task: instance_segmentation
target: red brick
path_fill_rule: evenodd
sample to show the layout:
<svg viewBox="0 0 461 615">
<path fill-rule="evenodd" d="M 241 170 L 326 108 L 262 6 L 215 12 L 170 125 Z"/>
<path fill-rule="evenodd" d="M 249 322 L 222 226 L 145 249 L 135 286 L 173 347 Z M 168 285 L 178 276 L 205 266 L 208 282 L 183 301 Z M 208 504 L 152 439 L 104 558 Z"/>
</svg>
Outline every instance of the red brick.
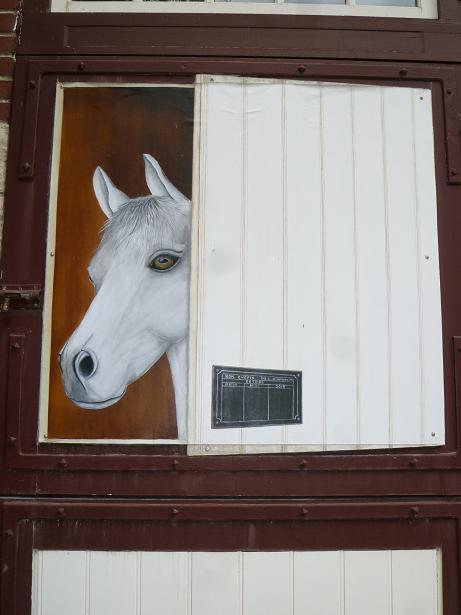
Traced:
<svg viewBox="0 0 461 615">
<path fill-rule="evenodd" d="M 0 75 L 3 76 L 12 76 L 13 72 L 14 62 L 13 58 L 7 57 L 0 57 Z"/>
<path fill-rule="evenodd" d="M 5 36 L 0 36 L 0 53 L 10 53 L 14 52 L 16 48 L 16 44 L 17 40 L 15 35 L 7 35 Z"/>
<path fill-rule="evenodd" d="M 0 13 L 0 32 L 12 32 L 16 21 L 16 13 Z"/>
<path fill-rule="evenodd" d="M 10 81 L 0 81 L 0 99 L 3 100 L 8 100 L 11 98 L 12 86 L 12 82 Z"/>
<path fill-rule="evenodd" d="M 12 10 L 19 8 L 20 0 L 0 0 L 0 10 L 11 9 L 9 10 L 14 9 Z"/>
<path fill-rule="evenodd" d="M 11 106 L 9 102 L 4 102 L 6 103 L 0 103 L 0 121 L 9 121 L 10 113 L 10 108 Z"/>
</svg>

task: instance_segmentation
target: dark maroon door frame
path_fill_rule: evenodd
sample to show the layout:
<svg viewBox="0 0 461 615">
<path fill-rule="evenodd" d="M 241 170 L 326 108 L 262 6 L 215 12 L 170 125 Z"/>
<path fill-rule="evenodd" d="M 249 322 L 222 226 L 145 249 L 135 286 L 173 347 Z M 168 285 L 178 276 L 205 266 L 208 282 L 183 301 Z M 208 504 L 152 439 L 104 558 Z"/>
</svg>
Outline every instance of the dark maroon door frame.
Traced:
<svg viewBox="0 0 461 615">
<path fill-rule="evenodd" d="M 433 91 L 443 325 L 446 422 L 446 443 L 445 447 L 369 452 L 307 454 L 249 455 L 234 457 L 187 457 L 183 446 L 77 445 L 37 444 L 41 333 L 41 309 L 12 310 L 2 317 L 0 356 L 2 397 L 6 408 L 6 432 L 0 443 L 3 448 L 5 493 L 15 492 L 21 484 L 21 493 L 105 494 L 108 479 L 111 484 L 110 492 L 119 495 L 151 495 L 154 480 L 156 495 L 224 496 L 381 495 L 452 495 L 461 493 L 461 433 L 458 419 L 456 390 L 461 384 L 461 289 L 458 265 L 461 261 L 461 243 L 455 230 L 461 227 L 461 148 L 459 142 L 460 122 L 461 70 L 455 65 L 414 64 L 404 69 L 390 62 L 310 61 L 297 59 L 161 58 L 109 58 L 105 57 L 53 58 L 20 57 L 17 62 L 8 168 L 3 253 L 3 283 L 39 289 L 44 287 L 45 251 L 56 81 L 109 81 L 113 78 L 144 82 L 190 82 L 197 73 L 239 74 L 386 84 L 401 86 L 425 85 Z"/>
<path fill-rule="evenodd" d="M 6 501 L 2 506 L 3 517 L 2 532 L 3 560 L 0 607 L 2 612 L 11 615 L 29 615 L 31 606 L 32 549 L 82 550 L 201 551 L 247 551 L 367 549 L 442 549 L 443 615 L 458 615 L 460 598 L 460 545 L 459 541 L 461 510 L 459 502 L 451 504 L 438 500 L 415 503 L 410 501 L 376 503 L 368 501 L 349 503 L 334 501 L 321 503 L 310 500 L 296 500 L 288 502 L 250 501 L 243 503 L 175 500 L 170 502 L 128 501 L 90 503 L 86 501 Z"/>
<path fill-rule="evenodd" d="M 49 0 L 23 0 L 10 135 L 2 260 L 2 285 L 13 291 L 26 290 L 32 298 L 27 310 L 11 299 L 9 311 L 0 316 L 0 505 L 1 537 L 0 612 L 12 615 L 30 615 L 32 549 L 169 550 L 442 549 L 444 615 L 460 613 L 461 511 L 461 145 L 461 1 L 440 0 L 438 20 L 305 16 L 85 14 L 49 14 Z M 431 87 L 433 96 L 443 332 L 446 425 L 445 447 L 367 452 L 188 457 L 182 446 L 49 445 L 37 444 L 42 310 L 55 95 L 57 81 L 192 82 L 197 72 Z"/>
</svg>

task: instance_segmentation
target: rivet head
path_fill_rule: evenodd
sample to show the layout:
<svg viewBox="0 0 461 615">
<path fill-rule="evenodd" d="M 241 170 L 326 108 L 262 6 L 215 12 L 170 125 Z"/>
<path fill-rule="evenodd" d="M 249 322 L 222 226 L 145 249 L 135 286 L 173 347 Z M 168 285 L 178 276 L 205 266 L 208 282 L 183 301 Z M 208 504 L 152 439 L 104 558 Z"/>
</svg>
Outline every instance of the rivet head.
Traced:
<svg viewBox="0 0 461 615">
<path fill-rule="evenodd" d="M 171 511 L 171 516 L 175 517 L 176 516 L 178 515 L 179 511 L 178 509 L 174 508 Z"/>
<path fill-rule="evenodd" d="M 450 173 L 452 176 L 456 176 L 458 173 L 457 169 L 452 169 L 451 168 Z"/>
<path fill-rule="evenodd" d="M 418 464 L 418 460 L 417 458 L 413 458 L 409 461 L 409 465 L 412 467 L 414 467 Z"/>
<path fill-rule="evenodd" d="M 449 88 L 446 89 L 446 94 L 449 95 L 453 94 L 452 93 L 452 90 Z"/>
<path fill-rule="evenodd" d="M 306 459 L 302 459 L 300 463 L 299 464 L 299 468 L 301 469 L 305 469 L 307 467 L 307 463 Z"/>
<path fill-rule="evenodd" d="M 63 507 L 59 507 L 58 509 L 57 507 L 56 514 L 59 516 L 64 516 L 65 512 L 65 509 Z"/>
<path fill-rule="evenodd" d="M 402 76 L 406 76 L 408 74 L 408 70 L 405 68 L 403 68 L 399 70 L 399 75 Z"/>
<path fill-rule="evenodd" d="M 309 512 L 307 508 L 303 507 L 300 512 L 300 513 L 302 517 L 306 517 L 307 516 Z"/>
<path fill-rule="evenodd" d="M 24 162 L 22 165 L 22 170 L 25 172 L 29 172 L 31 169 L 31 164 L 28 162 Z"/>
<path fill-rule="evenodd" d="M 77 68 L 80 72 L 81 71 L 85 70 L 85 63 L 83 62 L 79 62 L 77 66 Z"/>
<path fill-rule="evenodd" d="M 29 88 L 33 90 L 36 89 L 36 81 L 32 80 L 29 83 Z"/>
<path fill-rule="evenodd" d="M 59 460 L 58 465 L 63 468 L 67 467 L 68 465 L 68 461 L 64 458 L 63 458 Z"/>
<path fill-rule="evenodd" d="M 8 442 L 10 447 L 14 447 L 16 445 L 17 439 L 16 437 L 12 436 L 11 435 L 8 439 Z"/>
<path fill-rule="evenodd" d="M 7 537 L 11 537 L 15 534 L 14 533 L 12 529 L 6 529 L 8 530 L 4 530 L 6 531 L 4 532 Z"/>
<path fill-rule="evenodd" d="M 305 65 L 301 65 L 297 67 L 297 69 L 298 73 L 303 74 L 304 74 L 306 70 L 306 66 Z"/>
</svg>

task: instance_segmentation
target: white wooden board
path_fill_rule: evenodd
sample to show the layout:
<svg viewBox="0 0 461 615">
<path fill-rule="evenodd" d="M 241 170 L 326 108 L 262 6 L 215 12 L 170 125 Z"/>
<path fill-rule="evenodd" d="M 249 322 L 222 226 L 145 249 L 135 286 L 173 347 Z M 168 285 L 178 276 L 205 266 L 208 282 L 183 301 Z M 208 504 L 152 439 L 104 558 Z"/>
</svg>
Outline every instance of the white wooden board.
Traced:
<svg viewBox="0 0 461 615">
<path fill-rule="evenodd" d="M 191 298 L 191 356 L 189 454 L 204 454 L 363 449 L 442 445 L 445 440 L 441 318 L 431 91 L 427 89 L 200 76 L 198 82 L 200 141 L 192 244 L 195 250 Z M 302 425 L 212 429 L 212 365 L 303 371 Z"/>
<path fill-rule="evenodd" d="M 32 615 L 99 615 L 106 613 L 113 615 L 203 615 L 219 613 L 223 615 L 407 615 L 442 615 L 440 554 L 437 550 L 384 551 L 264 552 L 112 552 L 54 551 L 35 551 L 33 558 L 33 580 Z"/>
</svg>

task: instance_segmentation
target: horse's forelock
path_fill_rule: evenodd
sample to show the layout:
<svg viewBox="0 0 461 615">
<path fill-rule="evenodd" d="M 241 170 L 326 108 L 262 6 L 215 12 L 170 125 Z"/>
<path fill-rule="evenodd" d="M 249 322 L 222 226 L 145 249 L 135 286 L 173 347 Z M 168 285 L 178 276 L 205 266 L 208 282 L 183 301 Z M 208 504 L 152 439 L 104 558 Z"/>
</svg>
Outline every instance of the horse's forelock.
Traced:
<svg viewBox="0 0 461 615">
<path fill-rule="evenodd" d="M 177 204 L 169 197 L 150 197 L 133 198 L 120 208 L 106 223 L 103 229 L 101 242 L 98 250 L 118 250 L 132 248 L 143 258 L 159 245 L 168 242 L 181 243 L 185 241 L 188 232 L 190 221 L 189 217 L 181 205 Z"/>
</svg>

